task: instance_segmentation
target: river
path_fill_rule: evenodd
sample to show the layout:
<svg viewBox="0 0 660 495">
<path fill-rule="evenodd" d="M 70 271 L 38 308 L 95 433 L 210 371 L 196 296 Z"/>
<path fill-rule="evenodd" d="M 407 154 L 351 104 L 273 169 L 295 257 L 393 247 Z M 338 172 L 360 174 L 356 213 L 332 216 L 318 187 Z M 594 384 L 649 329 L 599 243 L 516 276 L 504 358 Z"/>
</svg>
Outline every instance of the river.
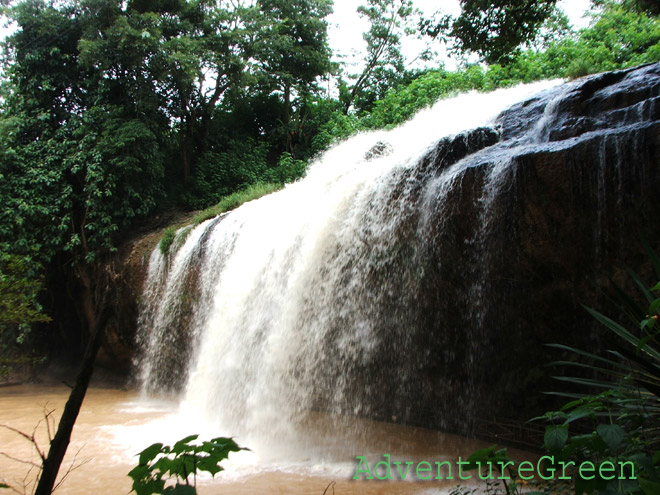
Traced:
<svg viewBox="0 0 660 495">
<path fill-rule="evenodd" d="M 393 460 L 414 461 L 455 460 L 486 444 L 480 442 L 425 429 L 351 418 L 340 420 L 318 413 L 311 413 L 302 426 L 299 441 L 281 445 L 280 453 L 253 451 L 234 454 L 222 464 L 226 469 L 214 478 L 198 479 L 199 494 L 297 494 L 322 495 L 328 486 L 327 494 L 446 494 L 458 481 L 412 481 L 409 476 L 405 481 L 352 480 L 357 468 L 356 456 L 364 455 L 371 464 L 383 459 L 382 454 L 391 454 Z M 103 495 L 128 494 L 131 488 L 131 479 L 126 475 L 137 462 L 136 453 L 156 442 L 173 442 L 189 434 L 200 433 L 198 424 L 191 423 L 179 410 L 178 403 L 164 399 L 145 398 L 135 391 L 96 387 L 89 390 L 81 411 L 62 472 L 74 466 L 55 493 L 63 495 Z M 48 442 L 44 414 L 51 410 L 50 418 L 57 420 L 69 393 L 67 386 L 20 385 L 0 388 L 0 424 L 34 435 L 40 447 L 45 448 Z M 30 442 L 14 431 L 4 427 L 0 429 L 0 479 L 21 490 L 24 482 L 30 483 L 29 465 L 16 460 L 36 462 L 38 458 Z"/>
</svg>

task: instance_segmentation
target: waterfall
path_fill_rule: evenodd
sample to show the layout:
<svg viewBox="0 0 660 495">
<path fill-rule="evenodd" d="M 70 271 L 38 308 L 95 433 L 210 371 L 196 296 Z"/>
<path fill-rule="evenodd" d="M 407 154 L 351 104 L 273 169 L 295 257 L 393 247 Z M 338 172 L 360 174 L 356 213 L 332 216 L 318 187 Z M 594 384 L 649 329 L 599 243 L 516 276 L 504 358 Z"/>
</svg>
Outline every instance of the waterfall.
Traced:
<svg viewBox="0 0 660 495">
<path fill-rule="evenodd" d="M 485 324 L 497 320 L 496 285 L 502 277 L 499 267 L 506 252 L 506 224 L 515 205 L 504 197 L 520 173 L 512 157 L 555 150 L 565 146 L 551 135 L 561 123 L 560 105 L 579 89 L 579 84 L 550 81 L 485 93 L 468 93 L 440 102 L 394 130 L 363 133 L 333 147 L 314 162 L 303 180 L 193 228 L 181 230 L 167 257 L 154 250 L 145 287 L 140 328 L 139 380 L 146 391 L 176 393 L 183 412 L 245 439 L 247 445 L 282 445 L 292 439 L 311 410 L 452 428 L 464 421 L 457 412 L 478 408 L 470 388 L 489 386 L 494 378 L 482 370 L 492 339 Z"/>
</svg>

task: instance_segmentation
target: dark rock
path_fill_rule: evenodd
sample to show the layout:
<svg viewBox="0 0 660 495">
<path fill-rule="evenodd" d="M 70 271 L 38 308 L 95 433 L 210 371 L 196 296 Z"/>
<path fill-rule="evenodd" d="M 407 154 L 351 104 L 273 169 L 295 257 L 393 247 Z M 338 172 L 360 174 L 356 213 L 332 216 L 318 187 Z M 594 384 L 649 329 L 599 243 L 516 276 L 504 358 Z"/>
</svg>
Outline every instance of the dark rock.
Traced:
<svg viewBox="0 0 660 495">
<path fill-rule="evenodd" d="M 624 270 L 634 269 L 650 284 L 655 283 L 641 239 L 660 249 L 656 207 L 660 202 L 660 124 L 657 107 L 660 65 L 594 76 L 543 93 L 504 112 L 498 120 L 498 131 L 483 128 L 439 141 L 438 146 L 413 169 L 402 172 L 390 190 L 390 209 L 400 217 L 396 228 L 381 240 L 369 230 L 362 238 L 365 248 L 351 263 L 349 271 L 367 274 L 360 286 L 369 296 L 354 312 L 369 316 L 382 335 L 375 361 L 336 368 L 329 361 L 324 369 L 351 374 L 343 411 L 357 410 L 372 417 L 470 433 L 480 418 L 506 417 L 524 421 L 558 405 L 557 401 L 541 392 L 558 389 L 546 364 L 563 356 L 545 347 L 556 342 L 593 351 L 606 347 L 610 336 L 582 309 L 582 304 L 598 308 L 616 318 L 617 314 L 610 301 L 613 281 L 636 295 L 636 289 Z M 331 392 L 320 387 L 319 403 L 327 402 Z M 337 320 L 337 333 L 354 323 Z M 338 375 L 327 382 L 338 383 Z"/>
<path fill-rule="evenodd" d="M 364 158 L 365 160 L 370 161 L 391 154 L 393 150 L 392 146 L 388 143 L 381 141 L 379 141 L 369 150 L 365 153 Z"/>
</svg>

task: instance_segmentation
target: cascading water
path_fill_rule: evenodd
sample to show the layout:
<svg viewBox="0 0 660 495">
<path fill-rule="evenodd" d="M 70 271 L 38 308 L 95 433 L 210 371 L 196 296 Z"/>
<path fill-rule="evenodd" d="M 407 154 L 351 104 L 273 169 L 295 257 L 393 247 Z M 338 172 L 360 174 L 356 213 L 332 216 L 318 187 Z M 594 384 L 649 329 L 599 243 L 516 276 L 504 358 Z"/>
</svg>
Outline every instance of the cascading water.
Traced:
<svg viewBox="0 0 660 495">
<path fill-rule="evenodd" d="M 506 222 L 515 204 L 505 197 L 519 173 L 512 157 L 534 155 L 561 147 L 553 133 L 563 125 L 562 104 L 581 89 L 580 83 L 546 82 L 483 94 L 473 93 L 442 101 L 398 129 L 361 134 L 332 148 L 314 163 L 303 180 L 182 233 L 166 258 L 157 250 L 152 254 L 140 325 L 140 379 L 144 390 L 178 392 L 182 411 L 233 435 L 240 435 L 250 447 L 274 445 L 281 455 L 282 445 L 306 441 L 295 435 L 310 410 L 453 428 L 465 421 L 455 411 L 479 410 L 471 387 L 491 387 L 494 378 L 484 373 L 482 361 L 493 337 L 489 322 L 497 322 L 496 286 L 504 277 L 500 268 L 507 244 Z"/>
</svg>

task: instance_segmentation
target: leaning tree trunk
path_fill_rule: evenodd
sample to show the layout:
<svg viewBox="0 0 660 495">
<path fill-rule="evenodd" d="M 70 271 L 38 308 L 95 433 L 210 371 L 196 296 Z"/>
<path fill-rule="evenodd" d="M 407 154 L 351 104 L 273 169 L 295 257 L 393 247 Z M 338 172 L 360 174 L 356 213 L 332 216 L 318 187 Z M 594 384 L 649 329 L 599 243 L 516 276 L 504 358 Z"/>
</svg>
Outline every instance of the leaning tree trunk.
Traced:
<svg viewBox="0 0 660 495">
<path fill-rule="evenodd" d="M 103 331 L 108 319 L 107 302 L 107 284 L 103 283 L 99 284 L 103 291 L 100 301 L 94 295 L 89 274 L 83 269 L 79 271 L 83 289 L 83 312 L 91 333 L 76 381 L 64 408 L 56 433 L 50 443 L 48 454 L 42 464 L 42 471 L 34 495 L 50 495 L 54 488 L 58 473 L 70 442 L 72 431 L 79 413 L 94 370 L 95 361 L 101 344 Z"/>
</svg>

